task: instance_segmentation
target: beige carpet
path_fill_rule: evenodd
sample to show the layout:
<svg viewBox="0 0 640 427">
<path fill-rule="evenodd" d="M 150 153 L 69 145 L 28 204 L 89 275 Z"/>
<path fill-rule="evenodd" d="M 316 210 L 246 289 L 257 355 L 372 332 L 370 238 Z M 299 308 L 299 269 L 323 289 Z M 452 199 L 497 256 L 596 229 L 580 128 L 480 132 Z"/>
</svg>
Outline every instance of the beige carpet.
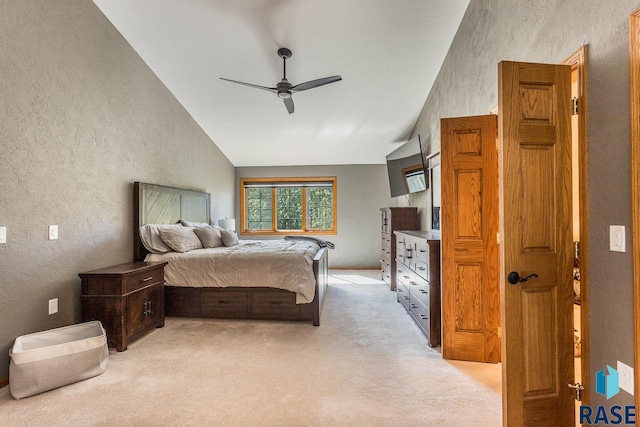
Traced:
<svg viewBox="0 0 640 427">
<path fill-rule="evenodd" d="M 424 337 L 385 285 L 378 280 L 379 271 L 333 271 L 320 327 L 305 323 L 167 318 L 166 326 L 131 344 L 126 352 L 111 351 L 107 371 L 101 376 L 18 401 L 11 399 L 8 386 L 0 390 L 0 426 L 352 426 L 500 426 L 501 420 L 500 365 L 444 361 L 439 352 L 428 347 Z"/>
</svg>

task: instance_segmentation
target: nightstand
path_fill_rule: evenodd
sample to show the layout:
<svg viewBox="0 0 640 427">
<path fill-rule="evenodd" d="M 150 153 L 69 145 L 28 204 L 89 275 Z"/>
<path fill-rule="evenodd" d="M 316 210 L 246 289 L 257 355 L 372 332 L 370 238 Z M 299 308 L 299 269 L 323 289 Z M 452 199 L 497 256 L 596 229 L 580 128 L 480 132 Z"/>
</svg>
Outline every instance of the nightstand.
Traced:
<svg viewBox="0 0 640 427">
<path fill-rule="evenodd" d="M 81 279 L 81 309 L 83 322 L 95 320 L 101 321 L 107 333 L 107 339 L 109 347 L 115 347 L 117 351 L 126 351 L 128 340 L 140 336 L 154 328 L 164 326 L 164 267 L 167 262 L 131 262 L 78 274 Z"/>
</svg>

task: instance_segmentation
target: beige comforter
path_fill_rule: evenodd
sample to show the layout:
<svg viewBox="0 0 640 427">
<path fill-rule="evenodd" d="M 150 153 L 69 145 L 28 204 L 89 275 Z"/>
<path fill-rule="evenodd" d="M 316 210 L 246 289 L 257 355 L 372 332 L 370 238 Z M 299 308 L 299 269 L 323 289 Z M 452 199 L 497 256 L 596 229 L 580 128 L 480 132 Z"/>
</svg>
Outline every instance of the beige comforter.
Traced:
<svg viewBox="0 0 640 427">
<path fill-rule="evenodd" d="M 313 259 L 320 248 L 318 244 L 308 241 L 270 240 L 241 240 L 237 246 L 200 249 L 184 253 L 171 252 L 162 254 L 148 254 L 146 261 L 167 261 L 169 265 L 165 266 L 165 278 L 167 285 L 185 287 L 268 287 L 288 290 L 296 293 L 297 304 L 311 302 L 315 295 L 315 279 L 312 268 Z"/>
</svg>

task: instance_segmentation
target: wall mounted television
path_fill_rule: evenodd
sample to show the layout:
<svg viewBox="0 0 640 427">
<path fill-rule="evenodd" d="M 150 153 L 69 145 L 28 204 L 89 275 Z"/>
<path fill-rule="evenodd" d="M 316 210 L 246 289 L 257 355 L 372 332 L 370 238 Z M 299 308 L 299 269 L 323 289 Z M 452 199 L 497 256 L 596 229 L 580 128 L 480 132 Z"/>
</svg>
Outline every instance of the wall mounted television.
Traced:
<svg viewBox="0 0 640 427">
<path fill-rule="evenodd" d="M 390 187 L 391 197 L 397 197 L 426 190 L 429 186 L 425 167 L 423 161 L 422 149 L 420 135 L 417 135 L 386 156 L 386 161 Z"/>
</svg>

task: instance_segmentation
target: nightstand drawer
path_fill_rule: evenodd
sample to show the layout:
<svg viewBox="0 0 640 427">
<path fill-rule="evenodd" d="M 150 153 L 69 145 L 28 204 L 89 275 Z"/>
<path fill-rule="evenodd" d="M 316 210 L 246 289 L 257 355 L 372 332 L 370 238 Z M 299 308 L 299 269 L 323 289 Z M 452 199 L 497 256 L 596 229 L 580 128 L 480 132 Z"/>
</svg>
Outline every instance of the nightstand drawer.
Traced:
<svg viewBox="0 0 640 427">
<path fill-rule="evenodd" d="M 129 293 L 150 285 L 156 283 L 163 281 L 163 268 L 155 268 L 157 269 L 150 270 L 143 272 L 133 274 L 125 278 L 124 289 L 124 293 Z"/>
</svg>

